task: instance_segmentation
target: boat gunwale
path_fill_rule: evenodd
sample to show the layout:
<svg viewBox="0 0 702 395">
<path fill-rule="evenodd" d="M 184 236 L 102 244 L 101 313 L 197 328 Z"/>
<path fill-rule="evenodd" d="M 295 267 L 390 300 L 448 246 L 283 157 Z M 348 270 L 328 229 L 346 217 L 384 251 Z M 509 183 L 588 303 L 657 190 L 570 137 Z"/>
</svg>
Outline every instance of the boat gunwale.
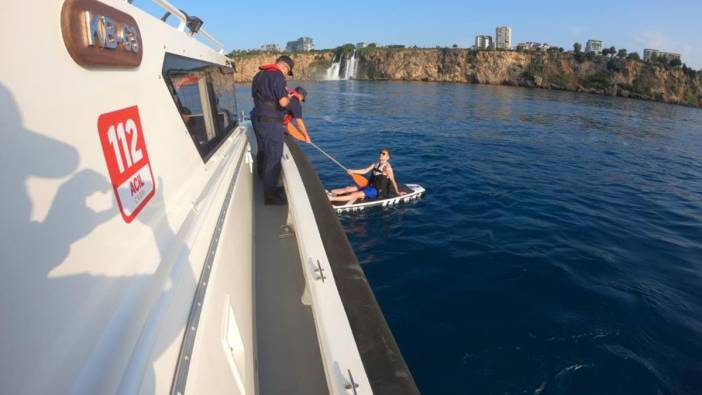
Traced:
<svg viewBox="0 0 702 395">
<path fill-rule="evenodd" d="M 373 292 L 344 231 L 335 210 L 330 203 L 319 178 L 309 159 L 293 139 L 286 135 L 285 142 L 296 164 L 309 200 L 334 279 L 369 381 L 373 392 L 380 394 L 404 394 L 411 395 L 420 393 L 383 314 Z"/>
</svg>

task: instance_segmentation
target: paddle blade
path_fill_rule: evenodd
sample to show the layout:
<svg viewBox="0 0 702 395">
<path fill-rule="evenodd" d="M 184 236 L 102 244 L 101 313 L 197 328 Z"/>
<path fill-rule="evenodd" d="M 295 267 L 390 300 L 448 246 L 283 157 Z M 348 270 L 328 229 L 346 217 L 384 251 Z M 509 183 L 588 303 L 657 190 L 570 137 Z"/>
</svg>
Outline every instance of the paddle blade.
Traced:
<svg viewBox="0 0 702 395">
<path fill-rule="evenodd" d="M 307 136 L 302 132 L 295 127 L 292 123 L 288 123 L 287 126 L 287 132 L 293 137 L 303 142 L 307 142 Z"/>
<path fill-rule="evenodd" d="M 352 174 L 351 176 L 357 186 L 363 188 L 367 186 L 368 186 L 369 182 L 365 177 L 359 174 Z"/>
</svg>

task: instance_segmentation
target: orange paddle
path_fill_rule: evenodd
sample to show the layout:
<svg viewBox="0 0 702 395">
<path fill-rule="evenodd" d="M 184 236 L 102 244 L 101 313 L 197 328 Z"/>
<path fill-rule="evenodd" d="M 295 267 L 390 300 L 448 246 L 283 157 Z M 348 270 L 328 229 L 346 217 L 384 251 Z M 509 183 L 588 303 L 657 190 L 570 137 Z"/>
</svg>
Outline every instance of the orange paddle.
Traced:
<svg viewBox="0 0 702 395">
<path fill-rule="evenodd" d="M 304 133 L 297 129 L 292 123 L 288 123 L 287 128 L 288 133 L 295 138 L 303 142 L 308 142 L 308 136 Z M 368 186 L 369 182 L 363 175 L 357 174 L 350 174 L 356 185 L 361 188 Z M 310 141 L 308 143 L 318 150 L 336 164 L 346 171 L 349 170 L 341 164 L 335 159 L 324 151 L 319 147 Z"/>
<path fill-rule="evenodd" d="M 359 174 L 349 174 L 352 178 L 358 187 L 363 188 L 368 186 L 369 182 L 366 178 Z M 346 171 L 349 170 L 345 167 L 330 155 L 328 154 L 316 145 L 311 142 L 309 144 L 313 146 L 328 158 L 340 167 Z"/>
</svg>

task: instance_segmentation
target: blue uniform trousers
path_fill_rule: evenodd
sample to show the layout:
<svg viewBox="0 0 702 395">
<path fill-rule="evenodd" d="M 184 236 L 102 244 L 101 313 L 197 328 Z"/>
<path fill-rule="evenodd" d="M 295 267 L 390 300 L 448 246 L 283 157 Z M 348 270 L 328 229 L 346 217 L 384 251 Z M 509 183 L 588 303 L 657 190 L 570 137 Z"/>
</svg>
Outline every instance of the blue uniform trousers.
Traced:
<svg viewBox="0 0 702 395">
<path fill-rule="evenodd" d="M 265 197 L 274 195 L 281 171 L 281 159 L 283 151 L 283 142 L 284 128 L 281 122 L 277 122 L 257 121 L 255 117 L 252 122 L 257 141 L 257 168 L 259 176 L 263 181 Z"/>
</svg>

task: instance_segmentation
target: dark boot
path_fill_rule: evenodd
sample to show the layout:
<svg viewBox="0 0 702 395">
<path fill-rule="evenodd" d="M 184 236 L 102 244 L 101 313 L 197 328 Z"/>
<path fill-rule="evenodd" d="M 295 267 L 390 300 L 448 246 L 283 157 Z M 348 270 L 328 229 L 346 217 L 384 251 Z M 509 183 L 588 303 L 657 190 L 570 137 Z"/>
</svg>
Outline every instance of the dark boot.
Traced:
<svg viewBox="0 0 702 395">
<path fill-rule="evenodd" d="M 264 193 L 264 205 L 287 205 L 287 199 L 284 190 L 281 188 Z"/>
</svg>

